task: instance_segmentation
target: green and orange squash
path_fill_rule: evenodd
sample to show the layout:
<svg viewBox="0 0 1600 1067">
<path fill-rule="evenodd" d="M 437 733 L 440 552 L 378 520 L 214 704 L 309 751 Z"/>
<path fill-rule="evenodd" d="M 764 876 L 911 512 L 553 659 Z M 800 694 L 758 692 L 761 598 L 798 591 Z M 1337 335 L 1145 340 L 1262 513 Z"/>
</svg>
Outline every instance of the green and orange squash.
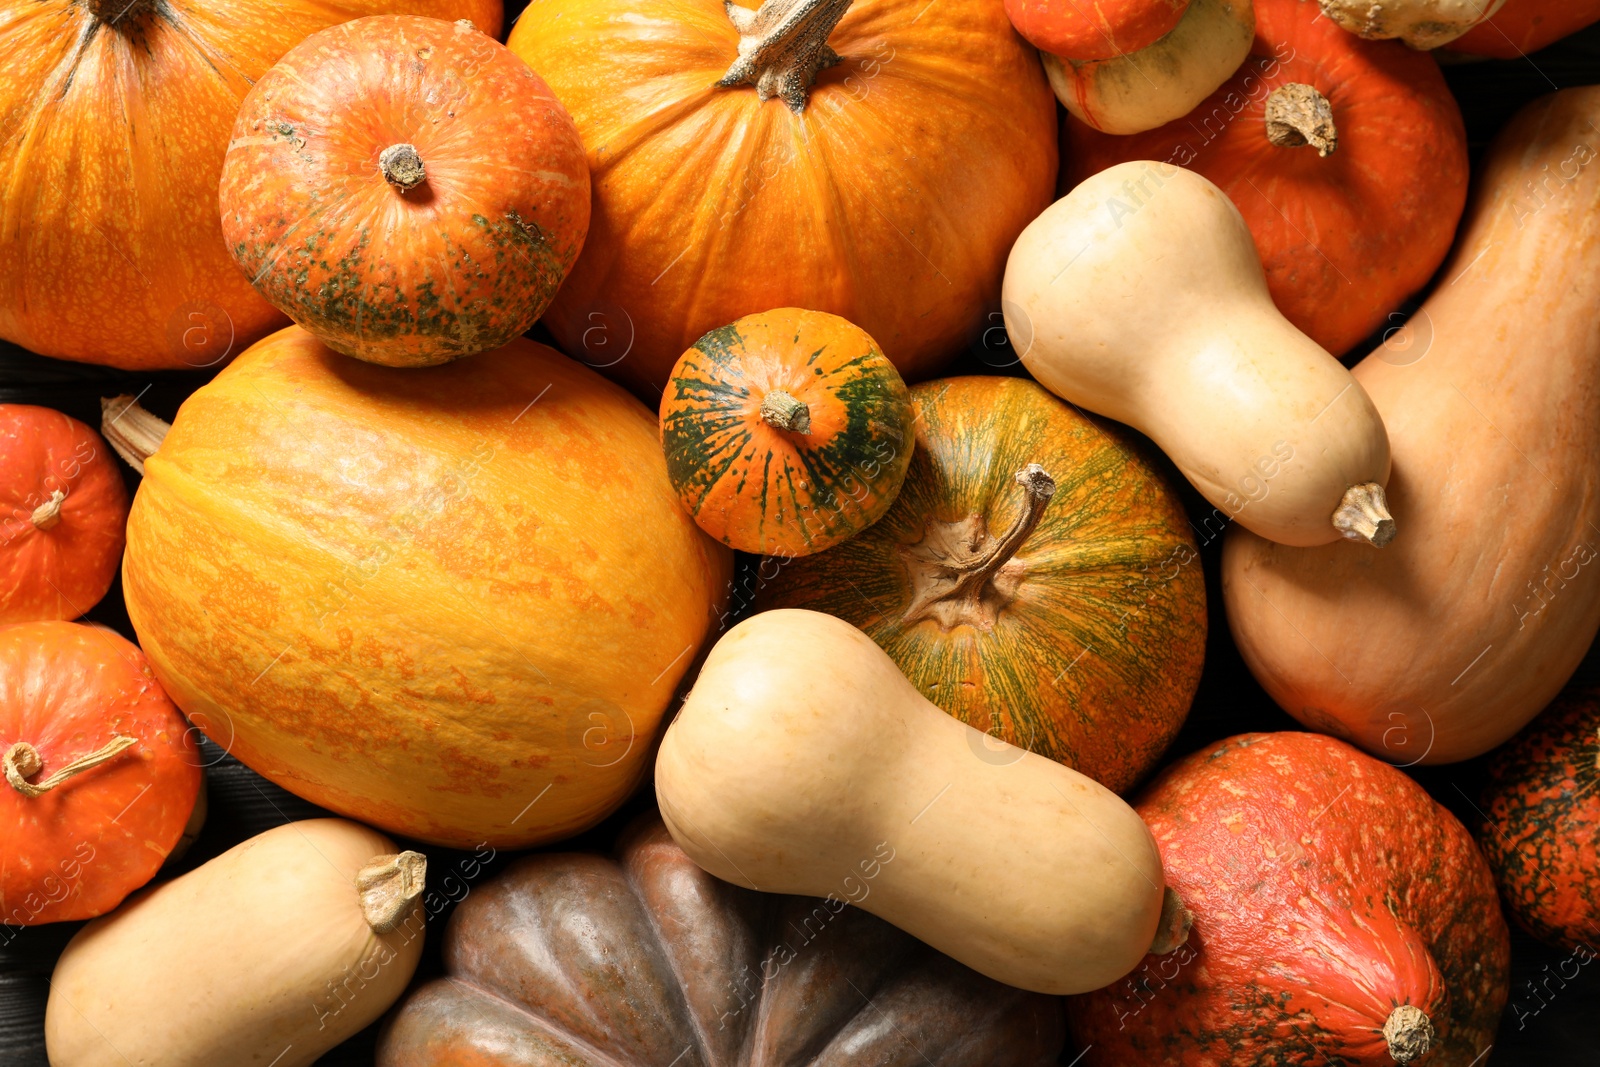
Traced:
<svg viewBox="0 0 1600 1067">
<path fill-rule="evenodd" d="M 928 700 L 983 732 L 1066 764 L 1120 792 L 1152 767 L 1186 717 L 1199 679 L 1206 636 L 1205 590 L 1197 550 L 1187 519 L 1173 491 L 1119 429 L 1090 420 L 1028 380 L 963 376 L 914 386 L 915 445 L 909 470 L 896 502 L 878 523 L 828 552 L 772 565 L 772 577 L 756 595 L 757 608 L 794 607 L 824 611 L 849 621 L 873 637 Z"/>
<path fill-rule="evenodd" d="M 393 14 L 344 23 L 314 34 L 291 50 L 254 85 L 242 104 L 224 162 L 219 195 L 224 239 L 241 269 L 268 301 L 337 352 L 389 366 L 428 366 L 500 346 L 532 327 L 569 271 L 588 231 L 590 202 L 588 166 L 573 121 L 542 79 L 500 43 L 462 22 Z"/>
<path fill-rule="evenodd" d="M 683 504 L 705 532 L 738 550 L 784 558 L 812 554 L 829 548 L 876 522 L 891 506 L 911 460 L 912 414 L 908 390 L 897 371 L 868 334 L 838 316 L 796 309 L 780 309 L 743 318 L 706 334 L 675 365 L 661 402 L 660 423 L 668 474 Z"/>
</svg>

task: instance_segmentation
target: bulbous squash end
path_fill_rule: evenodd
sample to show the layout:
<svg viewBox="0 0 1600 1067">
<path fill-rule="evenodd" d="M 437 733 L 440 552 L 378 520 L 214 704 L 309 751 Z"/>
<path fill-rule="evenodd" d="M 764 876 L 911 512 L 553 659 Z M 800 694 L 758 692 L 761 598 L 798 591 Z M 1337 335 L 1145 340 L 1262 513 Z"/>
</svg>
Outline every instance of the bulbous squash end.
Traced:
<svg viewBox="0 0 1600 1067">
<path fill-rule="evenodd" d="M 1373 482 L 1349 486 L 1332 518 L 1332 524 L 1344 538 L 1369 544 L 1381 549 L 1393 540 L 1398 528 L 1388 509 L 1385 491 L 1382 485 Z"/>
</svg>

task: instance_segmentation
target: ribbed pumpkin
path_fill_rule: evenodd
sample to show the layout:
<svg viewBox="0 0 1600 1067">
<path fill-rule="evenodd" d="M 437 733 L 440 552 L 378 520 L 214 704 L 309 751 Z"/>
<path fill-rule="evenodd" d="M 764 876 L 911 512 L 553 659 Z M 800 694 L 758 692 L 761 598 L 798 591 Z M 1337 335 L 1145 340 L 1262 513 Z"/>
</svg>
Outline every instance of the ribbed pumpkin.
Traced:
<svg viewBox="0 0 1600 1067">
<path fill-rule="evenodd" d="M 129 520 L 123 583 L 128 612 L 158 678 L 193 722 L 252 769 L 323 807 L 407 836 L 453 845 L 519 846 L 561 838 L 599 820 L 626 797 L 647 767 L 661 715 L 714 619 L 730 573 L 730 553 L 699 533 L 670 490 L 651 413 L 619 388 L 548 348 L 521 339 L 471 360 L 422 369 L 392 369 L 346 359 L 293 326 L 255 345 L 187 401 L 146 468 Z"/>
<path fill-rule="evenodd" d="M 1186 717 L 1200 674 L 1206 635 L 1205 589 L 1197 551 L 1185 516 L 1172 490 L 1115 428 L 1092 422 L 1029 380 L 969 376 L 926 383 L 912 389 L 916 433 L 911 465 L 899 496 L 883 520 L 830 551 L 771 567 L 777 574 L 756 596 L 757 608 L 796 607 L 823 611 L 851 622 L 873 638 L 930 701 L 981 731 L 1071 766 L 1121 792 L 1152 767 Z M 1010 759 L 997 747 L 981 757 Z"/>
<path fill-rule="evenodd" d="M 4 862 L 0 864 L 0 922 L 23 926 L 104 915 L 152 877 L 181 840 L 201 790 L 199 753 L 185 721 L 153 676 L 141 650 L 110 630 L 60 620 L 0 626 L 0 840 L 4 841 Z"/>
<path fill-rule="evenodd" d="M 879 520 L 893 502 L 911 459 L 912 415 L 908 390 L 896 370 L 865 332 L 837 316 L 795 309 L 776 309 L 709 332 L 674 366 L 659 412 L 668 474 L 685 507 L 708 534 L 741 551 L 788 557 L 823 551 Z"/>
<path fill-rule="evenodd" d="M 216 193 L 229 131 L 250 84 L 307 34 L 349 19 L 391 10 L 466 19 L 497 35 L 503 14 L 499 0 L 188 0 L 0 0 L 0 159 L 0 337 L 46 355 L 129 368 L 213 366 L 283 321 L 232 263 L 221 237 Z"/>
<path fill-rule="evenodd" d="M 1600 686 L 1570 688 L 1513 740 L 1493 754 L 1489 762 L 1490 777 L 1480 805 L 1484 818 L 1478 837 L 1513 919 L 1537 938 L 1562 948 L 1595 947 L 1600 931 L 1600 793 Z"/>
<path fill-rule="evenodd" d="M 0 624 L 49 619 L 74 619 L 89 611 L 105 594 L 114 579 L 122 554 L 129 499 L 120 472 L 104 440 L 89 427 L 57 410 L 29 405 L 0 404 Z"/>
<path fill-rule="evenodd" d="M 397 15 L 362 19 L 323 30 L 297 45 L 256 83 L 244 100 L 225 159 L 219 195 L 224 239 L 241 269 L 269 302 L 336 351 L 388 366 L 432 365 L 500 346 L 532 327 L 578 255 L 588 225 L 590 196 L 587 162 L 571 119 L 540 77 L 507 49 L 466 22 Z"/>
<path fill-rule="evenodd" d="M 1381 326 L 1402 301 L 1426 284 L 1448 251 L 1465 202 L 1468 174 L 1465 133 L 1460 111 L 1433 58 L 1395 41 L 1367 41 L 1343 30 L 1304 0 L 1256 0 L 1256 37 L 1245 65 L 1189 115 L 1148 132 L 1124 137 L 1105 135 L 1067 115 L 1063 133 L 1063 160 L 1070 185 L 1119 163 L 1146 158 L 1184 166 L 1214 181 L 1239 207 L 1255 239 L 1275 303 L 1291 323 L 1334 354 L 1342 354 Z"/>
<path fill-rule="evenodd" d="M 1242 735 L 1212 745 L 1164 771 L 1135 804 L 1157 838 L 1168 883 L 1194 918 L 1188 942 L 1171 954 L 1152 956 L 1121 983 L 1069 1000 L 1069 1019 L 1076 1037 L 1087 1046 L 1084 1067 L 1251 1067 L 1309 1065 L 1467 1067 L 1481 1063 L 1507 999 L 1510 944 L 1489 870 L 1466 829 L 1405 774 L 1329 737 L 1290 732 Z"/>
<path fill-rule="evenodd" d="M 1447 50 L 1474 55 L 1506 59 L 1520 58 L 1600 20 L 1600 0 L 1511 0 L 1489 19 L 1444 45 Z"/>
<path fill-rule="evenodd" d="M 908 380 L 926 377 L 964 346 L 997 306 L 1006 252 L 1019 232 L 1051 199 L 1057 167 L 1053 101 L 1035 53 L 1013 31 L 998 0 L 945 0 L 930 12 L 924 0 L 770 0 L 757 14 L 748 0 L 565 0 L 533 0 L 515 25 L 507 44 L 545 78 L 574 117 L 590 158 L 595 212 L 584 252 L 544 318 L 562 345 L 654 402 L 679 356 L 707 331 L 769 308 L 799 307 L 841 315 L 870 334 Z"/>
<path fill-rule="evenodd" d="M 1104 0 L 1086 5 L 1074 0 L 1005 0 L 1007 15 L 1020 34 L 1038 49 L 1056 56 L 1079 60 L 1106 59 L 1139 51 L 1154 43 L 1179 23 L 1191 0 Z"/>
</svg>

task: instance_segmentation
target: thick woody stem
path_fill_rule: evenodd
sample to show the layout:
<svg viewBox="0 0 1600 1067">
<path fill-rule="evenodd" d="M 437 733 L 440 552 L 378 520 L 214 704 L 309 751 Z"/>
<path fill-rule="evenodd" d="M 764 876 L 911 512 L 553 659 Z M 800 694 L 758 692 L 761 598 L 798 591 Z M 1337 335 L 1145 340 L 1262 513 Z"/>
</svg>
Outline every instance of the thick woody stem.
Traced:
<svg viewBox="0 0 1600 1067">
<path fill-rule="evenodd" d="M 365 919 L 374 932 L 381 934 L 394 930 L 410 912 L 425 888 L 426 858 L 422 853 L 408 851 L 376 857 L 358 872 L 355 882 Z"/>
<path fill-rule="evenodd" d="M 170 429 L 170 425 L 142 408 L 133 396 L 125 395 L 101 400 L 102 414 L 101 432 L 119 455 L 142 476 L 144 472 L 144 461 L 156 452 Z"/>
<path fill-rule="evenodd" d="M 810 433 L 811 423 L 809 407 L 784 389 L 778 388 L 770 391 L 765 395 L 760 406 L 760 414 L 763 421 L 768 425 L 781 430 L 805 435 Z"/>
<path fill-rule="evenodd" d="M 379 155 L 379 169 L 385 179 L 403 193 L 408 192 L 426 180 L 425 167 L 415 147 L 408 143 L 399 143 L 385 148 Z"/>
<path fill-rule="evenodd" d="M 1264 108 L 1268 140 L 1274 145 L 1284 147 L 1313 146 L 1322 158 L 1336 150 L 1338 139 L 1330 102 L 1314 87 L 1300 83 L 1290 83 L 1277 88 L 1268 97 Z"/>
<path fill-rule="evenodd" d="M 1394 1009 L 1386 1021 L 1382 1031 L 1392 1058 L 1396 1064 L 1406 1065 L 1426 1055 L 1436 1039 L 1436 1031 L 1428 1016 L 1418 1006 L 1403 1004 Z"/>
<path fill-rule="evenodd" d="M 740 35 L 738 57 L 716 85 L 726 88 L 753 83 L 762 102 L 778 95 L 796 115 L 805 109 L 809 89 L 820 71 L 841 62 L 841 57 L 826 43 L 829 36 L 853 0 L 767 0 L 754 12 L 725 0 L 727 15 Z"/>
<path fill-rule="evenodd" d="M 38 530 L 45 531 L 54 527 L 60 522 L 61 512 L 61 506 L 65 498 L 65 493 L 59 489 L 53 491 L 49 499 L 35 508 L 31 515 L 31 522 Z"/>
<path fill-rule="evenodd" d="M 1396 524 L 1388 509 L 1384 487 L 1376 483 L 1364 483 L 1349 487 L 1332 517 L 1332 523 L 1345 539 L 1361 541 L 1378 548 L 1384 547 L 1394 539 L 1397 531 Z"/>
</svg>

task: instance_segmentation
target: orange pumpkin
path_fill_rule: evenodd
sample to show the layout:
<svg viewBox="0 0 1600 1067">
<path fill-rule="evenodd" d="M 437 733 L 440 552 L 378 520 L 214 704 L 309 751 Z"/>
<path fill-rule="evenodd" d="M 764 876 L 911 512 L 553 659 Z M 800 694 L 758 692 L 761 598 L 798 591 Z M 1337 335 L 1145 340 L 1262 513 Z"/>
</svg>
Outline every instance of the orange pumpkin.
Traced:
<svg viewBox="0 0 1600 1067">
<path fill-rule="evenodd" d="M 305 36 L 332 24 L 388 10 L 466 18 L 493 35 L 498 32 L 503 10 L 498 0 L 95 0 L 0 0 L 0 194 L 0 337 L 46 355 L 129 368 L 212 366 L 284 320 L 234 267 L 221 239 L 216 191 L 229 131 L 250 84 Z"/>
<path fill-rule="evenodd" d="M 0 624 L 50 619 L 74 619 L 89 611 L 109 590 L 122 555 L 129 499 L 120 472 L 101 437 L 86 425 L 52 409 L 28 405 L 0 404 Z"/>
<path fill-rule="evenodd" d="M 891 506 L 911 459 L 912 408 L 905 383 L 869 335 L 837 316 L 795 309 L 778 309 L 708 332 L 675 366 L 659 412 L 668 473 L 684 506 L 708 534 L 737 549 L 758 554 L 791 557 L 824 551 L 876 522 Z"/>
<path fill-rule="evenodd" d="M 1521 58 L 1600 20 L 1600 0 L 1512 0 L 1489 18 L 1443 46 L 1447 50 L 1473 55 L 1506 59 Z"/>
<path fill-rule="evenodd" d="M 576 120 L 593 173 L 594 216 L 584 252 L 543 319 L 564 347 L 654 401 L 680 355 L 709 330 L 770 308 L 801 307 L 843 316 L 869 333 L 908 381 L 927 376 L 963 347 L 997 307 L 1005 257 L 1017 233 L 1051 201 L 1056 169 L 1054 103 L 1036 55 L 1011 28 L 998 0 L 944 0 L 930 12 L 925 0 L 771 0 L 757 12 L 747 0 L 724 6 L 722 0 L 534 0 L 516 23 L 507 44 L 548 81 Z"/>
<path fill-rule="evenodd" d="M 1190 0 L 1108 0 L 1085 4 L 1074 0 L 1005 0 L 1006 13 L 1020 34 L 1038 49 L 1056 56 L 1079 60 L 1107 59 L 1139 51 L 1154 43 L 1176 26 L 1189 6 Z"/>
<path fill-rule="evenodd" d="M 392 367 L 433 365 L 503 345 L 533 326 L 576 258 L 588 226 L 590 193 L 587 163 L 572 120 L 539 76 L 501 45 L 467 23 L 408 16 L 381 16 L 333 26 L 300 42 L 245 97 L 224 162 L 220 192 L 223 235 L 237 263 L 267 300 L 335 351 Z"/>
</svg>

